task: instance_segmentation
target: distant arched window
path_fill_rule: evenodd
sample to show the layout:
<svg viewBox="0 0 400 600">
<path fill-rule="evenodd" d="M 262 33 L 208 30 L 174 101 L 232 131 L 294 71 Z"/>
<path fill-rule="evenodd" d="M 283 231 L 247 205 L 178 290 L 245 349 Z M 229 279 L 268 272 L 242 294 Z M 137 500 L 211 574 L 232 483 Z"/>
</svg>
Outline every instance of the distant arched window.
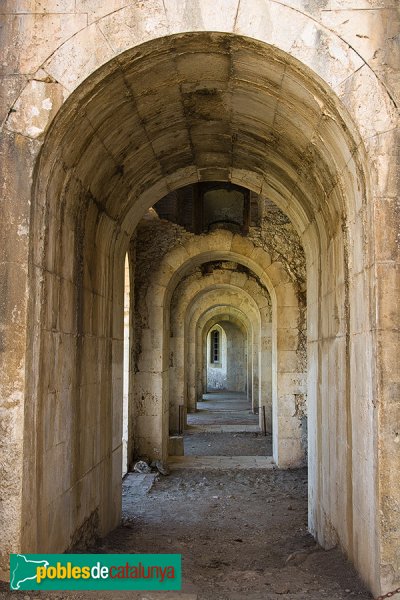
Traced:
<svg viewBox="0 0 400 600">
<path fill-rule="evenodd" d="M 211 353 L 210 362 L 213 363 L 220 363 L 220 334 L 219 330 L 216 329 L 211 332 L 211 349 L 210 347 Z"/>
</svg>

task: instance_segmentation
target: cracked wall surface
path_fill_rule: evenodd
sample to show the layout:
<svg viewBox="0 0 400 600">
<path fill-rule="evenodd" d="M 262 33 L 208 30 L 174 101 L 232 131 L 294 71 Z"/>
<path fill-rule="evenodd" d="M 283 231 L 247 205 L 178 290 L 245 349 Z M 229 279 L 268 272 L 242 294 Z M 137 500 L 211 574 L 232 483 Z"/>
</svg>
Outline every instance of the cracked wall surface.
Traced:
<svg viewBox="0 0 400 600">
<path fill-rule="evenodd" d="M 399 275 L 398 212 L 399 7 L 396 0 L 229 0 L 153 0 L 146 2 L 71 0 L 4 0 L 0 7 L 2 58 L 0 82 L 2 198 L 1 209 L 1 447 L 2 575 L 7 576 L 8 551 L 63 551 L 98 507 L 98 529 L 103 534 L 119 521 L 123 331 L 123 258 L 134 230 L 148 208 L 172 190 L 199 181 L 232 181 L 270 199 L 288 216 L 303 244 L 306 261 L 310 489 L 310 530 L 326 548 L 338 541 L 376 595 L 398 586 L 400 568 L 398 552 L 400 488 L 398 478 L 398 322 Z M 80 428 L 81 416 L 88 415 L 88 429 Z M 295 343 L 287 333 L 280 342 Z M 296 328 L 305 322 L 301 309 Z"/>
</svg>

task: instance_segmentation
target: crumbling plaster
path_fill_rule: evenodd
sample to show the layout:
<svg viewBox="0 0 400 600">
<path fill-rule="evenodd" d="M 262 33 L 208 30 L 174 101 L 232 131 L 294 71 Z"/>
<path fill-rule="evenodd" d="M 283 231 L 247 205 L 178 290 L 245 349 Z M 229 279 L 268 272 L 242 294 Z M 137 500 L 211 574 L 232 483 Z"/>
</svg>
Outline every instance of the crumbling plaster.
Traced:
<svg viewBox="0 0 400 600">
<path fill-rule="evenodd" d="M 119 475 L 118 425 L 112 434 L 100 428 L 105 421 L 118 423 L 119 372 L 122 368 L 122 321 L 111 315 L 110 305 L 121 305 L 122 258 L 131 234 L 147 208 L 172 188 L 203 179 L 228 179 L 269 196 L 290 217 L 302 239 L 307 259 L 308 344 L 310 416 L 310 529 L 325 546 L 339 541 L 375 594 L 398 586 L 399 495 L 397 433 L 392 424 L 398 422 L 398 311 L 394 310 L 399 291 L 396 198 L 398 194 L 398 7 L 395 0 L 286 1 L 196 2 L 154 1 L 126 6 L 122 1 L 20 0 L 2 3 L 4 61 L 1 88 L 4 123 L 0 148 L 4 178 L 1 231 L 2 331 L 2 481 L 8 482 L 3 497 L 2 573 L 6 574 L 8 551 L 39 548 L 58 551 L 67 547 L 81 526 L 91 522 L 106 532 L 118 521 Z M 163 74 L 170 87 L 177 73 L 187 86 L 181 102 L 191 127 L 207 118 L 207 105 L 192 92 L 196 82 L 187 80 L 191 71 L 203 85 L 206 75 L 200 65 L 212 65 L 214 81 L 227 82 L 221 67 L 224 63 L 246 84 L 238 87 L 225 124 L 209 133 L 209 144 L 222 150 L 215 154 L 177 128 L 166 110 L 163 115 L 173 128 L 156 144 L 160 105 L 139 102 L 148 89 L 140 85 L 139 71 L 152 56 L 161 72 L 152 66 L 154 89 L 160 89 Z M 80 433 L 68 410 L 80 400 L 71 377 L 84 352 L 86 364 L 116 365 L 107 378 L 107 369 L 89 384 L 102 390 L 99 428 L 93 422 L 93 434 L 103 439 L 91 472 L 103 489 L 89 499 L 95 483 L 74 464 L 71 480 L 58 465 L 70 463 L 71 445 L 85 453 L 87 432 Z M 50 453 L 57 476 L 38 498 L 39 483 L 31 474 L 40 473 L 45 423 L 52 411 L 65 423 L 63 457 Z M 172 51 L 165 35 L 215 30 L 234 34 L 231 45 L 219 34 L 191 47 L 200 60 L 182 58 L 175 71 L 164 60 Z M 43 356 L 69 357 L 71 367 L 49 373 Z M 115 76 L 135 68 L 135 95 Z M 169 95 L 159 94 L 174 115 L 182 115 Z M 276 117 L 264 123 L 254 121 L 261 110 Z M 95 389 L 81 398 L 88 405 L 99 396 Z M 138 52 L 120 54 L 144 42 L 151 42 Z M 163 146 L 167 139 L 182 151 Z M 138 150 L 125 160 L 130 145 Z M 47 315 L 53 323 L 45 335 Z M 218 114 L 218 103 L 214 103 L 210 114 Z M 132 96 L 139 110 L 132 114 Z M 37 422 L 38 437 L 29 425 Z M 94 333 L 102 338 L 96 349 Z M 125 133 L 135 130 L 135 141 Z M 78 496 L 84 500 L 76 513 Z M 85 317 L 79 312 L 85 301 Z"/>
</svg>

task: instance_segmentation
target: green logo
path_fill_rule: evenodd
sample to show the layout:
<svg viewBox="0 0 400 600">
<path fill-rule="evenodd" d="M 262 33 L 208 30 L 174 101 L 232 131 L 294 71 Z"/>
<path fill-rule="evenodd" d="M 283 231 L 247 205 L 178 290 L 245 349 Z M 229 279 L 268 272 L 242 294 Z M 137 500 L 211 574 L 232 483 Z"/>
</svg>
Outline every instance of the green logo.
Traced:
<svg viewBox="0 0 400 600">
<path fill-rule="evenodd" d="M 175 554 L 48 554 L 44 555 L 36 554 L 10 554 L 10 589 L 15 590 L 162 590 L 167 591 L 181 589 L 182 572 L 181 567 L 181 555 Z"/>
</svg>

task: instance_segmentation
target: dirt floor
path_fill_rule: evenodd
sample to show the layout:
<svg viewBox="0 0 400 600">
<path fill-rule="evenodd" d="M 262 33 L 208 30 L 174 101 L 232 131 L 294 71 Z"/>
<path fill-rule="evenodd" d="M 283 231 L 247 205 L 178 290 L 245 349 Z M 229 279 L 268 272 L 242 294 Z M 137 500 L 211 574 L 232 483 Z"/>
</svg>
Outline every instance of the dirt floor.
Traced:
<svg viewBox="0 0 400 600">
<path fill-rule="evenodd" d="M 173 593 L 104 592 L 66 593 L 57 592 L 42 594 L 31 592 L 0 593 L 2 599 L 20 598 L 31 600 L 44 597 L 54 600 L 69 598 L 113 598 L 189 600 L 279 600 L 340 600 L 356 597 L 360 600 L 371 598 L 358 579 L 354 571 L 338 550 L 324 551 L 315 545 L 313 538 L 307 532 L 307 474 L 305 470 L 286 471 L 270 470 L 211 471 L 182 469 L 173 472 L 167 477 L 156 478 L 152 475 L 129 474 L 124 480 L 124 525 L 88 551 L 98 553 L 181 553 L 183 558 L 183 594 Z"/>
<path fill-rule="evenodd" d="M 228 392 L 220 392 L 212 394 L 204 394 L 202 402 L 197 402 L 197 411 L 188 415 L 188 422 L 184 437 L 184 455 L 189 456 L 268 456 L 272 455 L 272 438 L 270 434 L 265 436 L 260 430 L 258 416 L 251 411 L 250 403 L 244 394 Z"/>
<path fill-rule="evenodd" d="M 235 433 L 194 432 L 187 432 L 184 438 L 184 453 L 188 456 L 210 456 L 214 455 L 233 456 L 270 456 L 272 453 L 272 441 L 270 435 L 266 436 L 260 433 L 255 432 Z"/>
<path fill-rule="evenodd" d="M 218 392 L 220 393 L 205 394 L 202 401 L 197 403 L 197 411 L 188 415 L 188 421 L 189 429 L 193 427 L 211 426 L 211 428 L 221 426 L 230 425 L 252 426 L 258 430 L 258 416 L 251 411 L 251 406 L 245 394 L 232 392 Z"/>
<path fill-rule="evenodd" d="M 186 466 L 176 461 L 170 476 L 130 473 L 123 480 L 123 524 L 112 533 L 84 552 L 103 553 L 178 553 L 182 555 L 183 573 L 183 592 L 8 592 L 8 586 L 0 584 L 0 599 L 49 600 L 83 599 L 146 600 L 343 600 L 355 597 L 364 600 L 372 598 L 359 580 L 354 570 L 336 548 L 327 552 L 317 546 L 307 531 L 307 470 L 280 471 L 274 468 L 273 459 L 259 458 L 271 455 L 271 438 L 260 434 L 257 416 L 250 411 L 247 399 L 242 395 L 219 394 L 206 396 L 197 413 L 189 416 L 189 425 L 184 437 L 185 452 Z"/>
<path fill-rule="evenodd" d="M 361 599 L 370 598 L 352 569 L 337 550 L 326 552 L 319 548 L 307 531 L 307 475 L 305 470 L 287 471 L 205 471 L 181 470 L 157 481 L 147 495 L 147 501 L 138 506 L 134 498 L 128 494 L 124 497 L 126 525 L 108 538 L 101 548 L 102 552 L 125 551 L 146 552 L 177 552 L 183 555 L 184 591 L 196 593 L 199 600 L 290 599 L 322 599 L 337 600 L 356 596 Z"/>
</svg>

